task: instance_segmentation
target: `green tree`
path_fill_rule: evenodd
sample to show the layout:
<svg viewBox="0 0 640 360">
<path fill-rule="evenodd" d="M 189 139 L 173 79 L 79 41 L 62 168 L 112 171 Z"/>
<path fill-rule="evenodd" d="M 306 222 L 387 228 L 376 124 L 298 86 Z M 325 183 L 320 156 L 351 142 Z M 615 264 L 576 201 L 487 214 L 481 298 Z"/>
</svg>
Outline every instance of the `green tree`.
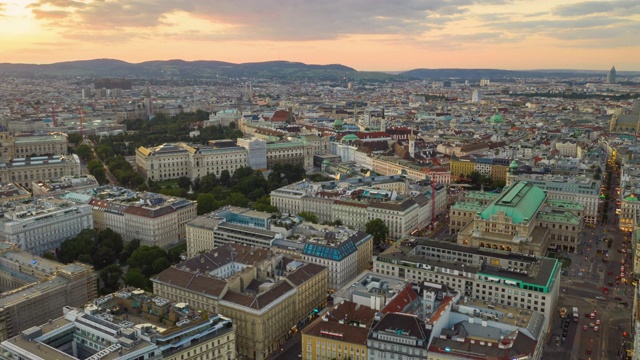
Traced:
<svg viewBox="0 0 640 360">
<path fill-rule="evenodd" d="M 365 231 L 372 235 L 374 241 L 374 245 L 378 246 L 379 245 L 386 240 L 389 233 L 389 230 L 386 224 L 380 219 L 372 219 L 365 224 Z"/>
<path fill-rule="evenodd" d="M 78 133 L 71 133 L 69 134 L 68 135 L 68 141 L 69 143 L 77 146 L 78 145 L 82 142 L 82 136 Z"/>
<path fill-rule="evenodd" d="M 225 186 L 230 186 L 231 184 L 231 176 L 229 171 L 225 169 L 225 170 L 222 171 L 220 175 L 220 184 L 224 185 Z"/>
<path fill-rule="evenodd" d="M 138 288 L 149 291 L 153 290 L 152 289 L 151 283 L 148 279 L 142 272 L 139 268 L 130 268 L 124 276 L 124 281 L 126 285 Z"/>
<path fill-rule="evenodd" d="M 126 244 L 123 249 L 119 254 L 119 258 L 122 263 L 126 263 L 128 258 L 129 258 L 134 251 L 140 246 L 140 240 L 138 239 L 133 239 L 127 243 Z"/>
<path fill-rule="evenodd" d="M 177 183 L 180 188 L 188 190 L 192 184 L 190 178 L 186 176 L 182 176 L 178 178 Z"/>
<path fill-rule="evenodd" d="M 149 246 L 143 245 L 136 249 L 131 255 L 127 261 L 128 265 L 133 268 L 138 268 L 145 277 L 150 277 L 160 272 L 170 266 L 168 259 L 168 255 L 166 251 L 157 246 Z"/>
<path fill-rule="evenodd" d="M 91 256 L 95 248 L 95 232 L 91 229 L 85 229 L 79 233 L 76 237 L 66 240 L 61 243 L 60 249 L 57 253 L 61 262 L 68 263 L 79 260 L 80 256 L 84 255 L 88 256 L 90 260 L 83 258 L 85 263 L 93 263 Z"/>
<path fill-rule="evenodd" d="M 314 213 L 310 212 L 303 211 L 297 214 L 301 217 L 303 218 L 307 221 L 317 224 L 319 220 L 317 216 Z"/>
<path fill-rule="evenodd" d="M 76 154 L 86 163 L 87 163 L 93 159 L 94 157 L 91 147 L 85 144 L 80 144 L 76 149 Z"/>
<path fill-rule="evenodd" d="M 99 276 L 102 282 L 102 286 L 100 290 L 101 294 L 108 294 L 117 291 L 119 287 L 119 282 L 123 274 L 122 269 L 117 265 L 113 264 L 106 267 L 100 271 Z"/>
<path fill-rule="evenodd" d="M 217 203 L 213 195 L 209 193 L 202 193 L 198 195 L 197 202 L 197 214 L 202 215 L 213 211 L 218 208 Z"/>
<path fill-rule="evenodd" d="M 227 204 L 229 205 L 241 207 L 247 207 L 249 202 L 249 198 L 248 200 L 242 193 L 237 192 L 234 192 L 230 193 L 227 199 Z"/>
<path fill-rule="evenodd" d="M 270 202 L 270 197 L 266 195 L 258 199 L 252 204 L 252 208 L 257 211 L 261 211 L 265 212 L 274 213 L 278 212 L 278 211 L 277 207 L 271 205 Z"/>
</svg>

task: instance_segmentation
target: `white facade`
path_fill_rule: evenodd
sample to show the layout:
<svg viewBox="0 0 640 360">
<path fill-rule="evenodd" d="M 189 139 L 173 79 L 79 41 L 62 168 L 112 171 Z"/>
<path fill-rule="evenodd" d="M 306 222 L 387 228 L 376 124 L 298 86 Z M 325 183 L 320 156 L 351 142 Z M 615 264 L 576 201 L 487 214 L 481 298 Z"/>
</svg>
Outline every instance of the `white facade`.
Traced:
<svg viewBox="0 0 640 360">
<path fill-rule="evenodd" d="M 24 207 L 5 213 L 4 217 L 0 223 L 0 240 L 11 242 L 19 245 L 22 250 L 35 254 L 41 254 L 58 248 L 63 241 L 76 236 L 84 229 L 93 229 L 93 219 L 91 207 L 87 205 L 76 205 L 72 202 L 62 201 L 56 201 L 56 203 L 46 203 L 41 206 Z"/>
</svg>

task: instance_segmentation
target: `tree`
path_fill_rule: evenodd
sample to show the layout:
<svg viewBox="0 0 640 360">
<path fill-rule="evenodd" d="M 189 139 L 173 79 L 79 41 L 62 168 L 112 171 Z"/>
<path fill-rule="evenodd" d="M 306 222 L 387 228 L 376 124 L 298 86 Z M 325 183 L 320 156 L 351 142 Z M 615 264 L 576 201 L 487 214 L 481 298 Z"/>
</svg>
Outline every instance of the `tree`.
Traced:
<svg viewBox="0 0 640 360">
<path fill-rule="evenodd" d="M 103 294 L 108 294 L 116 291 L 119 287 L 119 282 L 122 276 L 123 272 L 121 268 L 117 265 L 113 264 L 106 267 L 100 271 L 99 275 L 103 285 L 99 291 Z"/>
<path fill-rule="evenodd" d="M 68 134 L 68 142 L 72 144 L 77 146 L 78 145 L 82 142 L 82 136 L 78 133 L 70 133 L 72 134 Z"/>
<path fill-rule="evenodd" d="M 389 233 L 389 230 L 386 224 L 380 219 L 372 219 L 365 224 L 365 231 L 373 236 L 374 245 L 378 245 L 385 241 Z"/>
<path fill-rule="evenodd" d="M 76 149 L 76 154 L 86 163 L 87 163 L 93 159 L 94 157 L 91 147 L 85 144 L 80 144 Z"/>
<path fill-rule="evenodd" d="M 182 176 L 178 178 L 177 183 L 180 188 L 185 189 L 189 189 L 192 184 L 190 178 L 186 176 Z"/>
<path fill-rule="evenodd" d="M 266 195 L 258 199 L 252 204 L 252 208 L 257 211 L 267 212 L 271 213 L 275 213 L 279 211 L 278 210 L 277 207 L 271 205 L 270 202 L 270 197 Z"/>
<path fill-rule="evenodd" d="M 317 224 L 319 220 L 318 219 L 318 218 L 314 213 L 310 212 L 303 211 L 297 214 L 299 216 L 303 218 L 307 221 Z"/>
<path fill-rule="evenodd" d="M 127 261 L 128 265 L 132 268 L 138 268 L 145 277 L 150 277 L 160 272 L 170 266 L 168 255 L 166 251 L 157 246 L 148 246 L 145 245 L 141 246 L 133 252 Z"/>
<path fill-rule="evenodd" d="M 213 195 L 209 193 L 202 193 L 198 195 L 197 202 L 197 214 L 202 215 L 214 211 L 218 207 L 215 199 Z"/>
<path fill-rule="evenodd" d="M 230 183 L 231 177 L 230 172 L 226 169 L 222 171 L 220 175 L 220 183 L 225 186 L 230 186 L 231 182 Z"/>
<path fill-rule="evenodd" d="M 91 255 L 95 248 L 95 232 L 91 229 L 85 229 L 79 233 L 76 237 L 66 240 L 61 243 L 60 249 L 57 253 L 61 262 L 65 263 L 69 263 L 77 260 L 81 261 L 79 256 L 85 255 L 82 261 L 91 264 L 93 263 Z M 89 256 L 89 259 L 85 258 Z"/>
<path fill-rule="evenodd" d="M 126 285 L 138 288 L 149 291 L 152 291 L 150 282 L 147 278 L 139 269 L 135 268 L 130 268 L 127 272 L 124 277 L 124 281 Z"/>
<path fill-rule="evenodd" d="M 126 263 L 127 260 L 131 255 L 140 245 L 140 240 L 138 239 L 133 239 L 126 244 L 123 249 L 119 254 L 119 258 L 122 263 Z"/>
</svg>

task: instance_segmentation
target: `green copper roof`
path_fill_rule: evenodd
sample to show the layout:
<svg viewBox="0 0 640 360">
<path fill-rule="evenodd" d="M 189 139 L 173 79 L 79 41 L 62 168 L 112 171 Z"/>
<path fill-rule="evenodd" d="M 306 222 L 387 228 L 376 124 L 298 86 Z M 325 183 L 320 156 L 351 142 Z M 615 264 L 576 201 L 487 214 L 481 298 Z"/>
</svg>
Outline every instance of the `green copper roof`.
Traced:
<svg viewBox="0 0 640 360">
<path fill-rule="evenodd" d="M 494 123 L 503 123 L 503 117 L 499 114 L 495 114 L 490 118 L 489 122 Z"/>
<path fill-rule="evenodd" d="M 341 140 L 342 141 L 352 141 L 359 140 L 358 136 L 354 134 L 347 134 L 349 135 L 345 135 Z"/>
<path fill-rule="evenodd" d="M 516 160 L 513 160 L 509 166 L 509 168 L 513 168 L 517 169 L 518 168 L 518 164 Z"/>
<path fill-rule="evenodd" d="M 545 192 L 541 189 L 526 181 L 515 183 L 504 191 L 498 198 L 491 202 L 489 206 L 482 211 L 481 217 L 484 221 L 490 219 L 492 215 L 495 215 L 501 212 L 505 212 L 506 216 L 511 218 L 512 222 L 516 224 L 522 223 L 526 219 L 528 221 L 533 220 L 533 216 L 545 200 L 546 196 Z"/>
</svg>

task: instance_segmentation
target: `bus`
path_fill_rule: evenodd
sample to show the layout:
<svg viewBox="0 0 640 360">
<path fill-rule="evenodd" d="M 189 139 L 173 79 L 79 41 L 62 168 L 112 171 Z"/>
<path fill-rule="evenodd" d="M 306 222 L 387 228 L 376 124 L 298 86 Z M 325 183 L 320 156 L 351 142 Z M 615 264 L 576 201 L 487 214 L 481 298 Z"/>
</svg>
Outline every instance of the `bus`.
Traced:
<svg viewBox="0 0 640 360">
<path fill-rule="evenodd" d="M 579 320 L 579 312 L 577 307 L 573 307 L 572 309 L 573 313 L 573 320 L 574 322 L 578 322 Z"/>
</svg>

